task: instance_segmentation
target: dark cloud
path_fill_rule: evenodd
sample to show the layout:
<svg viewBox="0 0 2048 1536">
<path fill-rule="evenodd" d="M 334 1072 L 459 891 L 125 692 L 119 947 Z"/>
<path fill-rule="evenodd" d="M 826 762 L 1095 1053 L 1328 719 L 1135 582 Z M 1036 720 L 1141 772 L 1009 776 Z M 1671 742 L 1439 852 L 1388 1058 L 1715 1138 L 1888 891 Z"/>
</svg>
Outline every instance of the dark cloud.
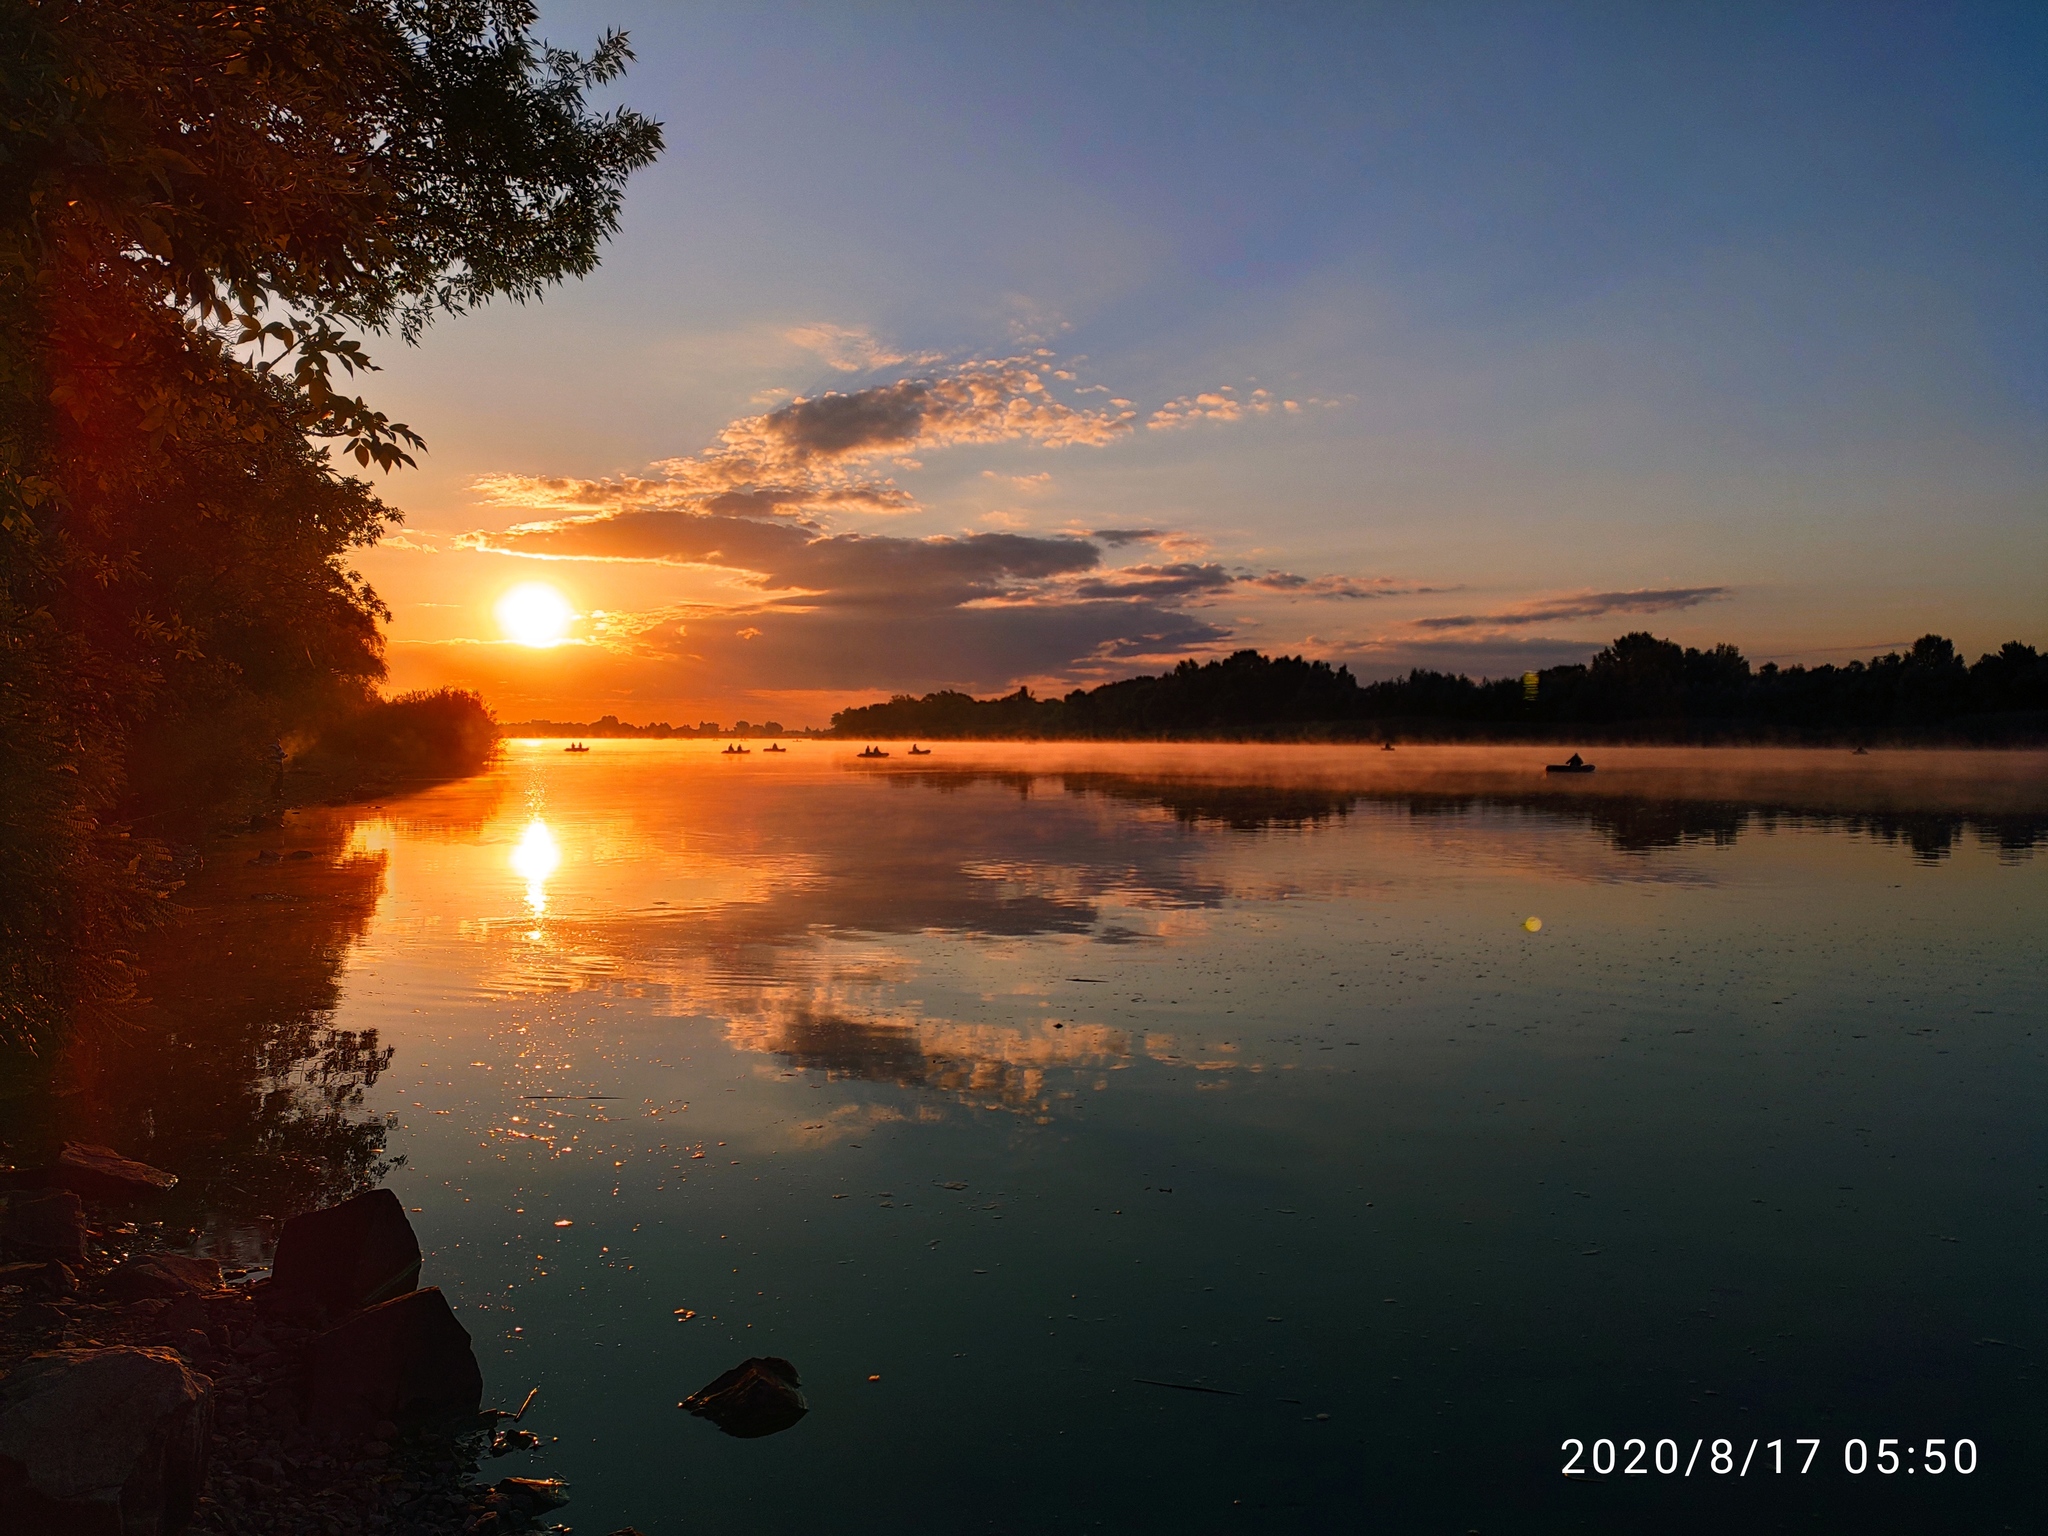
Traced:
<svg viewBox="0 0 2048 1536">
<path fill-rule="evenodd" d="M 1107 528 L 1091 530 L 1087 536 L 1111 547 L 1121 547 L 1132 543 L 1153 541 L 1166 536 L 1166 530 L 1151 528 Z"/>
<path fill-rule="evenodd" d="M 715 614 L 650 624 L 629 642 L 635 655 L 714 677 L 722 688 L 824 689 L 925 692 L 949 687 L 984 693 L 1012 686 L 1019 677 L 1070 676 L 1103 659 L 1176 655 L 1226 642 L 1230 631 L 1168 608 L 1132 601 L 1067 601 L 947 607 L 905 607 L 884 614 L 847 605 L 822 606 L 806 611 L 756 611 L 746 621 L 758 634 L 745 641 Z"/>
<path fill-rule="evenodd" d="M 1156 601 L 1182 600 L 1224 592 L 1238 583 L 1238 577 L 1217 563 L 1177 563 L 1165 565 L 1126 566 L 1080 582 L 1072 588 L 1073 595 L 1082 598 L 1140 598 Z"/>
<path fill-rule="evenodd" d="M 1598 617 L 1618 613 L 1649 613 L 1689 608 L 1730 594 L 1725 585 L 1668 589 L 1639 589 L 1628 591 L 1584 594 L 1541 600 L 1490 614 L 1471 614 L 1417 619 L 1417 628 L 1434 631 L 1520 627 L 1555 621 Z"/>
<path fill-rule="evenodd" d="M 763 604 L 812 606 L 887 605 L 909 608 L 951 607 L 987 599 L 1028 594 L 1049 579 L 1091 570 L 1100 564 L 1100 550 L 1085 540 L 1000 533 L 918 539 L 864 534 L 821 534 L 798 522 L 665 511 L 645 511 L 524 525 L 503 533 L 466 535 L 471 547 L 504 553 L 558 558 L 617 559 L 723 568 L 742 575 L 759 589 Z"/>
<path fill-rule="evenodd" d="M 796 457 L 815 455 L 831 458 L 910 446 L 918 439 L 931 403 L 930 385 L 913 380 L 847 394 L 829 393 L 819 398 L 798 400 L 761 418 L 762 434 Z"/>
<path fill-rule="evenodd" d="M 1080 408 L 1065 404 L 1049 393 L 1043 368 L 1028 358 L 966 364 L 940 375 L 794 401 L 767 414 L 737 422 L 721 434 L 721 453 L 763 462 L 797 464 L 863 458 L 966 443 L 1025 441 L 1049 446 L 1104 445 L 1131 431 L 1130 411 Z"/>
<path fill-rule="evenodd" d="M 1445 589 L 1413 585 L 1388 578 L 1361 578 L 1339 575 L 1309 577 L 1277 571 L 1269 571 L 1261 575 L 1240 577 L 1239 585 L 1284 595 L 1311 597 L 1358 598 L 1376 598 L 1434 593 Z"/>
</svg>

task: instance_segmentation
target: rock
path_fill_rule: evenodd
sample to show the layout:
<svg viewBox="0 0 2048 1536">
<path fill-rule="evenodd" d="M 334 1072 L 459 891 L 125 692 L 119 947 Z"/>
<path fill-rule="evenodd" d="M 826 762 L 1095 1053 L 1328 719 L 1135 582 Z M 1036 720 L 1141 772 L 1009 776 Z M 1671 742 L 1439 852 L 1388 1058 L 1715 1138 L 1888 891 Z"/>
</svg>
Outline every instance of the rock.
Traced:
<svg viewBox="0 0 2048 1536">
<path fill-rule="evenodd" d="M 125 1157 L 104 1146 L 85 1144 L 66 1144 L 55 1167 L 44 1171 L 50 1184 L 67 1189 L 91 1199 L 124 1199 L 163 1193 L 175 1187 L 179 1181 L 174 1174 Z"/>
<path fill-rule="evenodd" d="M 758 1356 L 726 1372 L 679 1404 L 695 1416 L 708 1418 L 727 1434 L 745 1438 L 764 1437 L 790 1428 L 809 1411 L 795 1367 L 784 1358 Z"/>
<path fill-rule="evenodd" d="M 191 1329 L 175 1333 L 166 1341 L 168 1345 L 186 1358 L 195 1360 L 213 1350 L 206 1334 L 202 1330 Z"/>
<path fill-rule="evenodd" d="M 372 1190 L 330 1208 L 291 1218 L 280 1233 L 270 1280 L 273 1289 L 316 1300 L 336 1314 L 372 1306 L 416 1290 L 421 1256 L 418 1241 L 400 1203 L 390 1190 Z"/>
<path fill-rule="evenodd" d="M 494 1458 L 537 1447 L 540 1442 L 538 1435 L 528 1430 L 514 1428 L 510 1429 L 498 1429 L 493 1432 L 486 1448 L 488 1455 Z"/>
<path fill-rule="evenodd" d="M 147 1298 L 175 1298 L 217 1293 L 224 1289 L 220 1265 L 216 1260 L 186 1257 L 167 1253 L 155 1253 L 129 1258 L 107 1274 L 102 1283 L 105 1294 L 112 1300 L 135 1301 Z"/>
<path fill-rule="evenodd" d="M 473 1420 L 480 1410 L 482 1378 L 467 1331 L 459 1324 L 439 1288 L 426 1288 L 371 1307 L 314 1339 L 307 1350 L 307 1422 L 316 1431 L 363 1435 L 387 1420 L 399 1424 L 442 1423 Z"/>
<path fill-rule="evenodd" d="M 63 1263 L 51 1261 L 42 1265 L 44 1273 L 39 1288 L 45 1294 L 62 1297 L 76 1296 L 79 1288 L 75 1276 Z"/>
<path fill-rule="evenodd" d="M 199 1294 L 188 1294 L 172 1299 L 157 1321 L 157 1326 L 165 1331 L 178 1333 L 197 1332 L 205 1337 L 211 1322 L 207 1306 Z"/>
<path fill-rule="evenodd" d="M 188 1524 L 204 1482 L 211 1413 L 211 1383 L 166 1350 L 112 1348 L 63 1350 L 29 1356 L 0 1385 L 0 1501 L 10 1531 L 60 1533 L 64 1536 L 172 1536 Z"/>
<path fill-rule="evenodd" d="M 85 1225 L 79 1196 L 65 1189 L 35 1194 L 18 1194 L 9 1198 L 4 1214 L 0 1216 L 0 1243 L 25 1257 L 74 1263 L 82 1262 L 85 1256 Z"/>
<path fill-rule="evenodd" d="M 544 1513 L 565 1506 L 569 1501 L 566 1482 L 560 1479 L 536 1479 L 516 1477 L 506 1477 L 495 1484 L 493 1490 L 521 1513 L 530 1515 Z"/>
<path fill-rule="evenodd" d="M 64 1297 L 76 1294 L 76 1282 L 70 1271 L 63 1264 L 52 1261 L 29 1260 L 14 1262 L 0 1263 L 0 1287 L 17 1286 L 34 1295 Z"/>
</svg>

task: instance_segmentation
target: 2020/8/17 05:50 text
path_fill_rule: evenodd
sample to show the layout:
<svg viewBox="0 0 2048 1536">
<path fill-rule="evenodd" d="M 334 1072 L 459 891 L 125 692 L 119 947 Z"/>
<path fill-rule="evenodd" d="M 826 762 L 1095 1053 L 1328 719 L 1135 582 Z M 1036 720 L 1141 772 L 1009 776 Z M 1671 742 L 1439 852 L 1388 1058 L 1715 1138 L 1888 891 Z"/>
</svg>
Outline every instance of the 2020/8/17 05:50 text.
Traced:
<svg viewBox="0 0 2048 1536">
<path fill-rule="evenodd" d="M 1567 1477 L 1602 1478 L 1612 1475 L 1747 1476 L 1752 1472 L 1777 1474 L 1839 1469 L 1849 1475 L 1970 1475 L 1978 1469 L 1978 1449 L 1969 1438 L 1913 1441 L 1884 1436 L 1873 1443 L 1857 1436 L 1843 1442 L 1839 1463 L 1819 1455 L 1823 1443 L 1819 1438 L 1737 1440 L 1696 1438 L 1689 1446 L 1668 1436 L 1652 1442 L 1638 1436 L 1616 1441 L 1605 1437 L 1590 1442 L 1570 1437 L 1560 1446 L 1567 1456 L 1561 1471 Z"/>
</svg>

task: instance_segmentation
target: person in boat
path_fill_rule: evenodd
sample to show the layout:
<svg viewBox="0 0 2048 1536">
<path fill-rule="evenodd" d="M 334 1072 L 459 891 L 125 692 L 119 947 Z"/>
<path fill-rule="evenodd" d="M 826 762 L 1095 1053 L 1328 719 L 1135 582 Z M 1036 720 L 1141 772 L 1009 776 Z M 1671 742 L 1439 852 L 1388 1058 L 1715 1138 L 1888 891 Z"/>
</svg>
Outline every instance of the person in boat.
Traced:
<svg viewBox="0 0 2048 1536">
<path fill-rule="evenodd" d="M 1565 766 L 1574 769 L 1578 769 L 1584 767 L 1584 761 L 1580 754 L 1574 752 L 1567 760 Z"/>
</svg>

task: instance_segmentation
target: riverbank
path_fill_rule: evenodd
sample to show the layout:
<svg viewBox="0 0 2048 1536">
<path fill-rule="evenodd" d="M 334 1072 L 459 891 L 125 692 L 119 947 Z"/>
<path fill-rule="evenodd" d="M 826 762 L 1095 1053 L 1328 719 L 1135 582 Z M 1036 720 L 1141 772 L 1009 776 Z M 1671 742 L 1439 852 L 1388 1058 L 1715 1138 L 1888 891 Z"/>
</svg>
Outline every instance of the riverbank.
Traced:
<svg viewBox="0 0 2048 1536">
<path fill-rule="evenodd" d="M 126 1519 L 151 1519 L 151 1529 L 216 1536 L 320 1536 L 337 1531 L 422 1536 L 568 1530 L 546 1517 L 567 1498 L 558 1485 L 516 1464 L 547 1443 L 528 1430 L 492 1431 L 507 1414 L 489 1410 L 467 1422 L 374 1422 L 325 1433 L 308 1423 L 317 1343 L 329 1318 L 274 1288 L 265 1271 L 181 1255 L 178 1241 L 196 1235 L 147 1213 L 164 1193 L 138 1184 L 133 1195 L 92 1197 L 46 1186 L 66 1179 L 46 1168 L 0 1170 L 11 1187 L 0 1201 L 0 1419 L 17 1462 L 0 1453 L 0 1494 L 14 1513 L 61 1524 L 116 1490 Z M 32 1378 L 57 1372 L 68 1378 L 61 1389 L 35 1396 Z M 95 1393 L 120 1393 L 121 1412 L 94 1413 Z M 86 1456 L 71 1455 L 81 1434 L 89 1439 Z M 479 1478 L 487 1460 L 498 1477 Z"/>
</svg>

